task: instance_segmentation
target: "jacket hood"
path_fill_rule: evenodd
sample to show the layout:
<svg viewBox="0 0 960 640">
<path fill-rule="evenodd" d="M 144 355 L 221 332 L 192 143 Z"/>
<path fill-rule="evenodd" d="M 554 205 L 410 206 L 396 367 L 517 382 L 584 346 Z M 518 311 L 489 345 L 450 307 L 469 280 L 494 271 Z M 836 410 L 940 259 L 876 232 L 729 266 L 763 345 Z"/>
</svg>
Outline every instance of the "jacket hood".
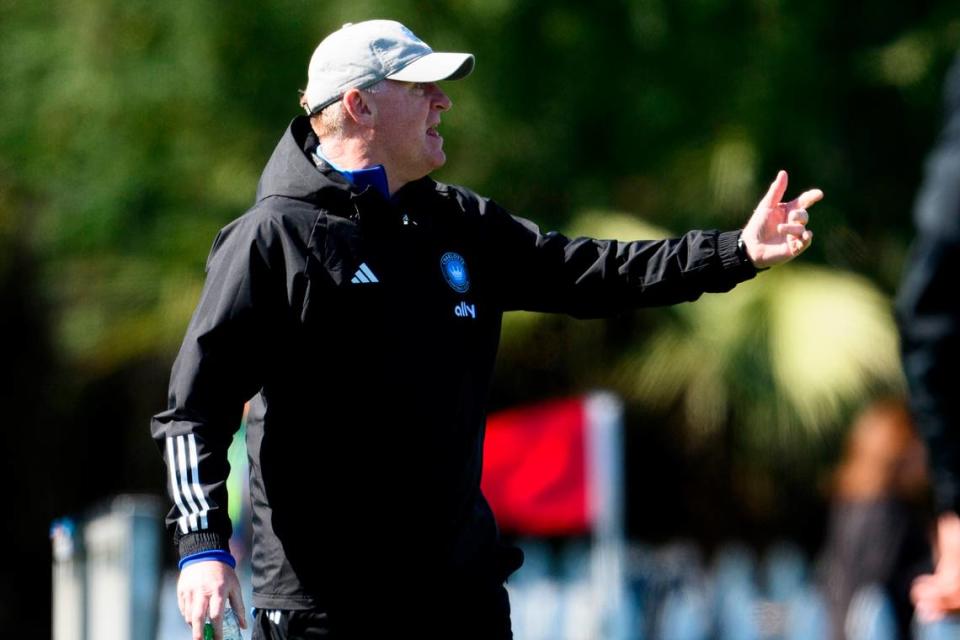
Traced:
<svg viewBox="0 0 960 640">
<path fill-rule="evenodd" d="M 275 148 L 263 171 L 258 185 L 256 199 L 258 201 L 271 196 L 283 196 L 300 200 L 316 201 L 322 191 L 329 190 L 349 193 L 351 184 L 335 170 L 319 171 L 310 157 L 310 153 L 318 143 L 318 139 L 312 129 L 307 116 L 298 116 L 290 124 Z"/>
<path fill-rule="evenodd" d="M 359 189 L 337 171 L 325 163 L 318 169 L 311 157 L 312 152 L 319 142 L 306 116 L 298 116 L 290 124 L 275 148 L 263 171 L 257 189 L 256 202 L 272 196 L 281 196 L 311 202 L 318 202 L 323 198 L 380 197 L 372 187 Z M 416 194 L 435 191 L 448 196 L 448 186 L 437 183 L 427 175 L 402 186 L 390 200 L 401 201 Z"/>
</svg>

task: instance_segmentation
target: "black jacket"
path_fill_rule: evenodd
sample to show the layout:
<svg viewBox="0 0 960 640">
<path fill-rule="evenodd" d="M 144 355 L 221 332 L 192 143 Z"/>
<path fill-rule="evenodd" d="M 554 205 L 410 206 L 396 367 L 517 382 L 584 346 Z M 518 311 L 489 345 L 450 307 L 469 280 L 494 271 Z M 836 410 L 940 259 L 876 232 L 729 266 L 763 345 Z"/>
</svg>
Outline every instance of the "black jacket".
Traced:
<svg viewBox="0 0 960 640">
<path fill-rule="evenodd" d="M 231 530 L 226 511 L 227 447 L 239 424 L 243 403 L 259 392 L 247 426 L 254 532 L 254 606 L 265 608 L 331 607 L 353 596 L 408 592 L 415 576 L 434 576 L 444 585 L 498 583 L 520 563 L 501 547 L 493 516 L 479 489 L 487 395 L 504 311 L 519 309 L 568 313 L 580 317 L 610 316 L 629 308 L 694 300 L 704 292 L 725 292 L 756 273 L 736 249 L 738 232 L 691 232 L 676 240 L 616 242 L 541 233 L 534 224 L 463 188 L 422 179 L 404 186 L 389 203 L 372 187 L 360 192 L 333 170 L 318 170 L 308 156 L 316 140 L 305 117 L 294 119 L 264 170 L 254 208 L 219 232 L 208 261 L 206 284 L 171 375 L 168 409 L 153 418 L 152 434 L 168 462 L 169 490 L 175 502 L 167 521 L 182 554 L 226 547 Z"/>
<path fill-rule="evenodd" d="M 897 302 L 904 370 L 909 384 L 911 408 L 919 430 L 927 444 L 937 511 L 960 511 L 960 405 L 957 398 L 956 371 L 960 356 L 960 296 L 956 279 L 960 273 L 960 56 L 948 75 L 945 93 L 947 113 L 946 123 L 936 147 L 929 157 L 924 180 L 915 204 L 916 239 L 905 270 Z"/>
</svg>

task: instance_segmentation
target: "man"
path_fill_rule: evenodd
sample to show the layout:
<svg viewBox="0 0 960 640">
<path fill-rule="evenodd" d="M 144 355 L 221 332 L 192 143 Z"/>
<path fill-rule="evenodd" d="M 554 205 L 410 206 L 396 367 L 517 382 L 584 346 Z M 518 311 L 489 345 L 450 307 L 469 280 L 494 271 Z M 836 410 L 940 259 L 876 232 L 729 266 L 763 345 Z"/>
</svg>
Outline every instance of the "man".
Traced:
<svg viewBox="0 0 960 640">
<path fill-rule="evenodd" d="M 920 620 L 936 621 L 948 614 L 960 612 L 960 454 L 960 408 L 957 403 L 955 367 L 960 359 L 960 298 L 957 291 L 957 275 L 960 271 L 960 60 L 959 56 L 948 75 L 945 91 L 947 121 L 937 146 L 929 159 L 924 182 L 914 207 L 917 236 L 904 276 L 897 303 L 902 341 L 903 364 L 909 386 L 911 408 L 919 430 L 927 444 L 936 509 L 938 517 L 936 541 L 938 560 L 934 574 L 922 576 L 914 583 L 912 595 Z"/>
<path fill-rule="evenodd" d="M 706 291 L 725 292 L 762 269 L 795 257 L 812 242 L 805 209 L 823 196 L 814 189 L 782 205 L 788 177 L 781 171 L 742 232 L 691 232 L 676 240 L 621 243 L 540 233 L 536 226 L 462 187 L 437 183 L 426 176 L 446 161 L 438 126 L 452 102 L 435 82 L 465 77 L 473 70 L 472 54 L 436 53 L 398 22 L 371 21 L 345 26 L 324 40 L 313 53 L 302 103 L 309 116 L 293 120 L 263 172 L 254 208 L 222 230 L 209 256 L 206 285 L 173 370 L 168 410 L 154 417 L 152 432 L 166 458 L 174 507 L 167 518 L 183 560 L 178 592 L 181 611 L 197 637 L 206 614 L 218 625 L 226 601 L 242 613 L 240 593 L 227 545 L 231 526 L 225 514 L 226 449 L 245 400 L 256 394 L 248 424 L 253 528 L 254 638 L 349 637 L 512 637 L 504 581 L 521 563 L 518 551 L 501 545 L 492 513 L 479 489 L 486 400 L 504 310 L 521 309 L 569 313 L 581 317 L 608 316 L 634 307 L 694 300 Z"/>
</svg>

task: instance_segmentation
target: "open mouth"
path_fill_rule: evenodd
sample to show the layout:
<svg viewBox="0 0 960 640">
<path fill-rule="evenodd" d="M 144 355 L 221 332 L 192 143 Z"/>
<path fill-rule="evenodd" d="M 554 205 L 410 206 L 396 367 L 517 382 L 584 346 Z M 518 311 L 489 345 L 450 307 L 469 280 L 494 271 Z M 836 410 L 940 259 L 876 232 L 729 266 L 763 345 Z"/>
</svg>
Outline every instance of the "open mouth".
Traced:
<svg viewBox="0 0 960 640">
<path fill-rule="evenodd" d="M 439 138 L 443 136 L 441 136 L 438 131 L 438 124 L 428 128 L 426 134 L 426 136 Z"/>
</svg>

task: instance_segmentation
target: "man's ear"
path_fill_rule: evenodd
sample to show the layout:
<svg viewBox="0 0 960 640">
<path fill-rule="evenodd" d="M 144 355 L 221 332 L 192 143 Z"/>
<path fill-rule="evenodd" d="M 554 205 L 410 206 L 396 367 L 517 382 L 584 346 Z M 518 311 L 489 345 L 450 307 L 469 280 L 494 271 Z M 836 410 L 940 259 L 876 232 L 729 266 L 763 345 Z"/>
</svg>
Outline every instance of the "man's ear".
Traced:
<svg viewBox="0 0 960 640">
<path fill-rule="evenodd" d="M 373 126 L 376 114 L 376 106 L 368 93 L 365 93 L 357 89 L 350 89 L 344 95 L 342 99 L 344 109 L 349 118 L 359 125 L 368 127 Z"/>
</svg>

